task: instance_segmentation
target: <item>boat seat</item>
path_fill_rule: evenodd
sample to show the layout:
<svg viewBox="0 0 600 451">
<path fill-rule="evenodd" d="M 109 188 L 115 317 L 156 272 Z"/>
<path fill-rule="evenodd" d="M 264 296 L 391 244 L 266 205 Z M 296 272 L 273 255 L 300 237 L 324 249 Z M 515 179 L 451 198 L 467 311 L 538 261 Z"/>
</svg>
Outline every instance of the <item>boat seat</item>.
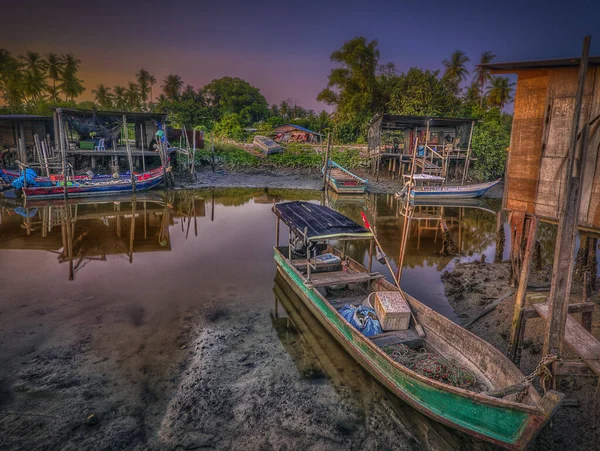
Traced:
<svg viewBox="0 0 600 451">
<path fill-rule="evenodd" d="M 377 279 L 384 278 L 383 274 L 376 272 L 370 273 L 364 272 L 342 271 L 327 271 L 329 272 L 311 273 L 310 279 L 305 282 L 305 286 L 313 288 L 356 283 L 362 283 Z"/>
<path fill-rule="evenodd" d="M 410 328 L 403 331 L 394 331 L 386 332 L 370 337 L 371 341 L 379 347 L 382 347 L 395 344 L 402 344 L 411 348 L 419 347 L 423 345 L 423 339 L 419 337 L 414 328 Z"/>
</svg>

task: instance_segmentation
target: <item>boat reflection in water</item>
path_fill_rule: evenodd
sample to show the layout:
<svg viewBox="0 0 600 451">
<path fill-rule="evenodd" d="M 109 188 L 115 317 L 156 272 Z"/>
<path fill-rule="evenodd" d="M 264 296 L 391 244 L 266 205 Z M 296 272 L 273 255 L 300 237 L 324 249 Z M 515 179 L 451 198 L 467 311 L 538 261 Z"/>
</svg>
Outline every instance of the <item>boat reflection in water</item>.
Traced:
<svg viewBox="0 0 600 451">
<path fill-rule="evenodd" d="M 374 433 L 378 436 L 374 443 L 383 447 L 388 440 L 393 448 L 395 434 L 403 435 L 413 441 L 414 448 L 431 449 L 466 449 L 473 445 L 473 439 L 427 418 L 400 400 L 366 373 L 359 364 L 348 355 L 312 314 L 278 272 L 274 282 L 275 306 L 271 313 L 272 323 L 282 344 L 292 358 L 300 374 L 320 384 L 326 378 L 334 387 L 337 392 L 352 404 L 365 413 L 365 419 L 355 427 L 365 437 L 362 446 L 368 448 L 370 433 Z M 390 429 L 382 428 L 375 431 L 369 429 L 378 424 L 384 424 Z"/>
<path fill-rule="evenodd" d="M 198 198 L 192 191 L 179 194 L 177 201 L 177 211 L 174 211 L 174 194 L 155 191 L 131 195 L 81 199 L 28 201 L 25 206 L 10 203 L 7 199 L 1 207 L 0 249 L 15 249 L 40 250 L 56 253 L 58 264 L 67 263 L 69 268 L 69 279 L 73 280 L 76 273 L 93 262 L 106 262 L 109 255 L 123 256 L 133 263 L 134 254 L 144 252 L 160 252 L 171 251 L 170 229 L 174 216 L 179 216 L 182 229 L 187 237 L 194 221 L 194 234 L 198 233 L 196 217 L 205 215 L 203 198 Z"/>
</svg>

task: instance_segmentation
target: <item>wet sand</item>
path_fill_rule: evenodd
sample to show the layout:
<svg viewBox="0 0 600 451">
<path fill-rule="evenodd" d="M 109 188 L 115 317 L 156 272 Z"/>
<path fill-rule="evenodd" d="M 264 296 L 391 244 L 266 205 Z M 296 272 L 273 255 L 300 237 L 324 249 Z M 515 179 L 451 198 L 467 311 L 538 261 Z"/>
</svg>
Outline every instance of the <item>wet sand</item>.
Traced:
<svg viewBox="0 0 600 451">
<path fill-rule="evenodd" d="M 598 449 L 600 437 L 599 422 L 600 415 L 599 383 L 595 377 L 559 377 L 558 390 L 564 393 L 567 400 L 578 402 L 578 407 L 560 407 L 548 426 L 544 428 L 531 447 L 536 450 L 585 450 Z M 511 290 L 509 283 L 510 264 L 506 262 L 502 263 L 485 263 L 475 262 L 457 264 L 452 271 L 444 274 L 445 291 L 450 303 L 463 323 L 474 317 L 496 298 Z M 491 343 L 503 352 L 507 351 L 515 302 L 514 295 L 501 303 L 496 309 L 473 324 L 469 330 Z M 524 374 L 530 374 L 542 358 L 542 352 L 544 328 L 541 319 L 532 319 L 527 322 L 520 367 Z M 552 266 L 547 266 L 538 271 L 532 271 L 529 281 L 530 286 L 549 286 Z M 592 333 L 600 339 L 600 310 L 597 304 L 593 316 Z M 571 302 L 581 302 L 581 283 L 574 283 Z M 596 291 L 591 298 L 597 303 L 599 299 L 600 291 Z M 572 351 L 568 351 L 564 358 L 578 358 Z M 581 314 L 574 314 L 575 319 L 581 321 Z"/>
</svg>

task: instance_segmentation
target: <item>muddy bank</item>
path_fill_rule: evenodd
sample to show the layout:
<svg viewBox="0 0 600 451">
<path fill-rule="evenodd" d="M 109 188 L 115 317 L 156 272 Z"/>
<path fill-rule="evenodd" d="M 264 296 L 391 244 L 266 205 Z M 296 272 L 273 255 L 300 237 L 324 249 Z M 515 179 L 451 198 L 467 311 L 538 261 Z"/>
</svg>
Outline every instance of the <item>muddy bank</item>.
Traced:
<svg viewBox="0 0 600 451">
<path fill-rule="evenodd" d="M 272 168 L 258 168 L 229 171 L 218 168 L 214 173 L 210 167 L 201 167 L 197 172 L 197 181 L 190 182 L 188 176 L 179 174 L 176 178 L 177 187 L 185 189 L 213 187 L 281 188 L 302 189 L 320 190 L 322 186 L 322 174 L 318 171 L 310 169 Z M 400 190 L 400 181 L 391 179 L 386 176 L 380 176 L 378 183 L 371 179 L 369 171 L 364 169 L 358 169 L 353 172 L 362 177 L 369 180 L 367 191 L 373 193 L 394 193 Z"/>
<path fill-rule="evenodd" d="M 598 380 L 594 377 L 569 377 L 560 377 L 559 389 L 570 402 L 578 402 L 578 407 L 561 407 L 537 439 L 532 448 L 536 450 L 563 449 L 567 448 L 577 450 L 597 449 L 600 433 L 596 419 L 600 414 L 597 397 Z M 445 272 L 443 276 L 446 296 L 463 324 L 475 317 L 488 305 L 511 289 L 509 285 L 510 264 L 506 262 L 500 263 L 484 263 L 477 261 L 457 264 L 452 272 Z M 514 306 L 514 295 L 512 295 L 491 312 L 470 326 L 469 330 L 491 343 L 503 352 L 507 351 Z M 544 331 L 542 320 L 538 318 L 527 321 L 520 366 L 523 374 L 530 374 L 542 358 L 543 335 Z M 529 281 L 530 286 L 549 286 L 551 267 L 545 267 L 538 271 L 532 271 Z M 592 332 L 596 337 L 600 337 L 600 310 L 597 305 L 593 318 Z M 581 302 L 581 284 L 575 283 L 571 302 Z M 580 320 L 582 314 L 574 314 L 575 319 Z M 570 352 L 565 358 L 576 358 Z M 597 301 L 598 291 L 592 298 Z"/>
</svg>

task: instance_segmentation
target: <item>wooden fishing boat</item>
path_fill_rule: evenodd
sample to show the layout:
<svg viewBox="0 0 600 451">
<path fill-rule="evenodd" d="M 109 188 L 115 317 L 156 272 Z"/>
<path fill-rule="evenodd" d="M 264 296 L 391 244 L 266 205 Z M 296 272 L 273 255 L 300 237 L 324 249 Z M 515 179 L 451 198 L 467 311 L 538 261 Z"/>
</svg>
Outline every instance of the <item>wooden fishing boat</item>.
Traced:
<svg viewBox="0 0 600 451">
<path fill-rule="evenodd" d="M 408 195 L 411 200 L 440 200 L 455 199 L 476 198 L 485 195 L 491 188 L 500 183 L 500 179 L 495 181 L 475 184 L 461 185 L 446 185 L 444 177 L 430 175 L 428 174 L 416 174 L 412 176 L 413 182 L 411 187 L 410 175 L 406 175 L 403 177 L 408 178 L 402 191 L 396 193 L 396 197 L 406 197 Z"/>
<path fill-rule="evenodd" d="M 277 153 L 283 153 L 283 147 L 268 137 L 258 135 L 254 137 L 253 142 L 254 147 L 258 149 L 258 150 L 266 155 L 269 155 Z"/>
<path fill-rule="evenodd" d="M 340 194 L 361 194 L 365 192 L 368 181 L 359 177 L 341 166 L 332 160 L 329 160 L 326 176 L 328 184 L 332 187 L 333 190 Z M 325 166 L 322 171 L 325 171 Z"/>
<path fill-rule="evenodd" d="M 77 180 L 68 183 L 67 192 L 69 197 L 80 197 L 106 195 L 133 191 L 133 186 L 130 178 L 121 178 L 112 180 Z M 46 198 L 44 199 L 59 198 L 64 196 L 64 185 L 60 182 L 55 182 L 50 186 L 41 186 L 25 187 L 21 190 L 25 199 Z M 135 174 L 136 187 L 136 191 L 148 190 L 157 186 L 164 180 L 164 172 L 162 168 L 157 169 L 141 174 Z"/>
<path fill-rule="evenodd" d="M 547 391 L 543 397 L 529 384 L 522 393 L 521 402 L 517 402 L 515 393 L 499 399 L 486 393 L 522 384 L 524 376 L 512 362 L 493 346 L 434 311 L 385 280 L 382 274 L 373 272 L 326 243 L 331 240 L 344 243 L 348 240 L 370 240 L 374 237 L 368 230 L 329 208 L 304 202 L 290 202 L 274 205 L 273 210 L 277 217 L 275 259 L 278 271 L 313 314 L 352 357 L 375 378 L 400 398 L 429 417 L 474 436 L 511 449 L 523 449 L 544 426 L 560 403 L 562 395 L 554 391 Z M 398 292 L 403 294 L 417 321 L 425 330 L 425 338 L 419 337 L 413 325 L 407 330 L 388 332 L 366 338 L 337 311 L 343 304 L 361 305 L 374 292 Z M 472 391 L 429 378 L 395 361 L 381 349 L 391 344 L 404 344 L 411 347 L 420 346 L 445 358 L 452 359 L 475 375 L 478 381 L 487 388 L 483 392 Z M 339 258 L 342 262 L 337 269 L 328 264 L 320 265 L 317 255 L 323 249 Z M 279 225 L 281 221 L 288 226 L 291 235 L 288 246 L 279 246 Z M 348 285 L 350 289 L 339 293 L 339 287 Z"/>
</svg>

